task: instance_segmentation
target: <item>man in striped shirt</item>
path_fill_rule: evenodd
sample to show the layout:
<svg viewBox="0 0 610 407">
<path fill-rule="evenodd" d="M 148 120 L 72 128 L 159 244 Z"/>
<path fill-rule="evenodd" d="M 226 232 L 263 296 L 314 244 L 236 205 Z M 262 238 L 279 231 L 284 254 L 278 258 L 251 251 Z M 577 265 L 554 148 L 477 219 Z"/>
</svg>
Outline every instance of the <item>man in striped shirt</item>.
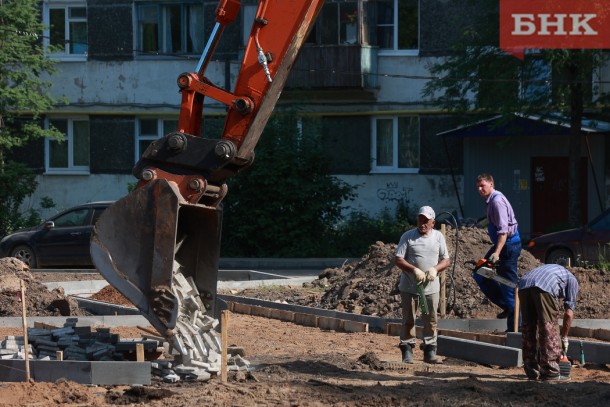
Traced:
<svg viewBox="0 0 610 407">
<path fill-rule="evenodd" d="M 518 223 L 513 208 L 505 195 L 495 189 L 493 176 L 489 174 L 480 174 L 477 178 L 477 190 L 486 203 L 486 214 L 488 222 L 488 234 L 493 244 L 485 256 L 488 261 L 494 264 L 498 275 L 507 279 L 516 284 L 518 280 L 518 261 L 521 251 L 521 241 L 518 229 Z M 501 319 L 507 318 L 507 331 L 511 333 L 514 329 L 515 300 L 514 295 L 514 289 L 491 279 L 486 278 L 474 272 L 473 277 L 483 293 L 489 300 L 503 310 L 496 316 Z"/>
<path fill-rule="evenodd" d="M 561 265 L 553 264 L 545 264 L 530 271 L 520 279 L 519 288 L 519 296 L 522 319 L 522 354 L 525 373 L 532 380 L 567 380 L 568 378 L 560 376 L 559 363 L 562 352 L 567 354 L 568 344 L 568 333 L 573 320 L 579 286 L 578 282 L 574 275 Z M 561 344 L 559 340 L 558 331 L 560 308 L 559 299 L 563 299 L 563 323 L 560 330 Z"/>
</svg>

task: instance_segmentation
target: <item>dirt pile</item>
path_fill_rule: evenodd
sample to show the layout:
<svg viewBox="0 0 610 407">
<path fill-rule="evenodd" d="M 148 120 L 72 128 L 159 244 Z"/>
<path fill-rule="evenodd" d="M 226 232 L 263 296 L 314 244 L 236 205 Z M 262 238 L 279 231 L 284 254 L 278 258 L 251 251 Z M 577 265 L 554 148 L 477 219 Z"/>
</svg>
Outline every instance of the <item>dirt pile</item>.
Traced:
<svg viewBox="0 0 610 407">
<path fill-rule="evenodd" d="M 15 316 L 21 316 L 23 308 L 21 300 L 20 280 L 25 284 L 26 312 L 27 316 L 84 316 L 89 314 L 79 308 L 75 300 L 65 296 L 63 289 L 59 288 L 49 291 L 47 287 L 36 280 L 35 276 L 30 272 L 29 267 L 18 259 L 9 257 L 10 258 L 0 258 L 0 317 Z"/>
<path fill-rule="evenodd" d="M 134 307 L 133 303 L 125 297 L 113 287 L 111 285 L 107 285 L 99 291 L 91 296 L 90 298 L 94 300 L 120 305 Z"/>
<path fill-rule="evenodd" d="M 325 269 L 314 282 L 307 286 L 310 290 L 281 289 L 276 293 L 268 291 L 259 293 L 254 289 L 248 289 L 237 294 L 273 300 L 281 300 L 291 303 L 367 315 L 374 315 L 390 318 L 401 318 L 400 295 L 395 290 L 395 285 L 399 277 L 400 270 L 392 264 L 397 244 L 378 242 L 370 246 L 368 253 L 359 261 L 347 264 L 339 268 Z M 493 304 L 483 295 L 471 276 L 471 271 L 463 264 L 467 261 L 477 260 L 483 257 L 491 246 L 486 230 L 478 228 L 462 228 L 457 229 L 449 228 L 446 233 L 446 239 L 452 263 L 446 274 L 446 315 L 450 318 L 494 318 L 501 310 Z M 571 267 L 580 284 L 579 299 L 575 318 L 609 319 L 610 295 L 605 291 L 610 281 L 610 274 L 598 269 Z M 518 262 L 518 268 L 520 276 L 542 264 L 528 252 L 523 250 Z M 325 292 L 316 294 L 314 288 L 322 288 Z"/>
</svg>

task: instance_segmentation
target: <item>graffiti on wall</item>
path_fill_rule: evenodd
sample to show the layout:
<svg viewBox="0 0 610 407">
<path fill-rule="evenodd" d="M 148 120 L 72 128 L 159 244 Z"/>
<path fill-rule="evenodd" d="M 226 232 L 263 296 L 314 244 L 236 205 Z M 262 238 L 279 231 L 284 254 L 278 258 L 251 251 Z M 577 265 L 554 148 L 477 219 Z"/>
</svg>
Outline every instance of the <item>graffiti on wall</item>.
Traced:
<svg viewBox="0 0 610 407">
<path fill-rule="evenodd" d="M 413 190 L 413 188 L 409 187 L 399 187 L 398 182 L 387 182 L 385 188 L 377 188 L 377 197 L 381 200 L 385 202 L 404 202 L 409 201 L 408 197 Z"/>
</svg>

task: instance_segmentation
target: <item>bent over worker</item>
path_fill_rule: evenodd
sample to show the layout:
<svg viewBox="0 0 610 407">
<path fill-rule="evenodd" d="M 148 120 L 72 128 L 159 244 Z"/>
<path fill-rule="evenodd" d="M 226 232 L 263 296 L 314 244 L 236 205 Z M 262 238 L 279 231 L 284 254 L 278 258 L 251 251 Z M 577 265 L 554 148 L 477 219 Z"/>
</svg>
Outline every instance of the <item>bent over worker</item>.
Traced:
<svg viewBox="0 0 610 407">
<path fill-rule="evenodd" d="M 422 290 L 427 310 L 422 316 L 424 324 L 423 339 L 424 360 L 426 363 L 439 364 L 443 362 L 436 357 L 437 345 L 437 310 L 439 302 L 440 285 L 438 273 L 450 265 L 449 256 L 444 236 L 438 231 L 434 229 L 435 219 L 435 211 L 429 206 L 422 206 L 419 211 L 417 218 L 417 227 L 406 232 L 401 237 L 395 254 L 395 264 L 401 271 L 399 286 L 401 296 L 402 316 L 402 323 L 399 346 L 401 350 L 403 363 L 413 363 L 413 352 L 416 342 L 415 318 L 421 304 L 418 288 Z"/>
<path fill-rule="evenodd" d="M 561 265 L 547 264 L 536 268 L 527 273 L 520 279 L 519 288 L 519 296 L 522 319 L 522 353 L 524 369 L 528 378 L 532 380 L 568 380 L 569 378 L 560 376 L 559 363 L 562 351 L 566 355 L 568 347 L 568 333 L 574 318 L 574 313 L 579 286 L 578 282 L 574 275 Z M 563 323 L 561 327 L 561 344 L 558 335 L 559 299 L 563 299 Z"/>
</svg>

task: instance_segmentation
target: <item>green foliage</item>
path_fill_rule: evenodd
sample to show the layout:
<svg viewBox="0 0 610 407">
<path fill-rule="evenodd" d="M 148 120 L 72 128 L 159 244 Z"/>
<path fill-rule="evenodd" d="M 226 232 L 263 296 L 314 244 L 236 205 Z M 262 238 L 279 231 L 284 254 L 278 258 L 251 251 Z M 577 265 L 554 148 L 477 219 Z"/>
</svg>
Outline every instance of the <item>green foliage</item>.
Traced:
<svg viewBox="0 0 610 407">
<path fill-rule="evenodd" d="M 41 41 L 43 29 L 38 0 L 10 0 L 0 3 L 0 63 L 0 170 L 7 152 L 12 148 L 24 145 L 29 139 L 46 136 L 62 136 L 58 131 L 42 129 L 35 120 L 38 120 L 41 114 L 60 102 L 51 96 L 50 91 L 53 82 L 42 79 L 42 75 L 54 73 L 54 62 L 45 57 Z M 27 112 L 27 116 L 35 121 L 24 122 L 24 117 L 19 112 Z"/>
<path fill-rule="evenodd" d="M 578 164 L 581 156 L 583 141 L 580 127 L 585 107 L 596 108 L 597 100 L 592 99 L 591 87 L 593 72 L 608 61 L 609 54 L 603 50 L 585 49 L 549 49 L 529 50 L 523 61 L 508 55 L 497 46 L 499 19 L 497 0 L 480 0 L 477 20 L 473 18 L 473 24 L 464 29 L 462 37 L 456 40 L 452 54 L 427 67 L 436 78 L 426 83 L 421 94 L 433 103 L 449 111 L 470 113 L 464 116 L 471 122 L 493 115 L 501 114 L 506 118 L 512 118 L 514 113 L 533 114 L 558 120 L 570 127 L 569 147 L 565 153 L 569 158 L 568 195 L 568 222 L 573 227 L 579 223 L 581 208 L 579 191 Z M 598 100 L 605 100 L 603 94 Z"/>
<path fill-rule="evenodd" d="M 33 209 L 31 209 L 24 214 L 21 212 L 20 207 L 24 200 L 34 192 L 37 186 L 35 175 L 31 170 L 22 164 L 10 161 L 5 164 L 5 171 L 0 174 L 0 202 L 3 202 L 0 206 L 0 236 L 4 236 L 18 229 L 39 224 L 42 220 L 39 212 Z M 41 201 L 41 208 L 51 208 L 55 206 L 52 200 L 45 196 Z"/>
<path fill-rule="evenodd" d="M 605 245 L 599 247 L 599 259 L 598 268 L 604 273 L 610 272 L 610 256 L 607 251 L 610 251 L 610 244 L 606 243 Z"/>
<path fill-rule="evenodd" d="M 31 210 L 23 215 L 18 211 L 25 198 L 34 192 L 37 185 L 34 174 L 25 166 L 7 161 L 7 156 L 13 148 L 22 146 L 32 139 L 51 136 L 61 138 L 62 134 L 54 129 L 47 130 L 40 127 L 40 116 L 60 102 L 52 97 L 50 93 L 52 82 L 42 79 L 42 75 L 53 74 L 54 63 L 44 56 L 41 39 L 43 31 L 40 12 L 40 4 L 38 0 L 6 0 L 0 2 L 0 235 L 4 235 L 16 229 L 40 222 L 40 217 L 36 211 Z M 53 201 L 45 200 L 41 205 L 51 205 Z"/>
<path fill-rule="evenodd" d="M 409 226 L 409 220 L 416 218 L 408 201 L 400 202 L 393 214 L 386 210 L 375 217 L 363 212 L 354 212 L 344 215 L 344 202 L 354 199 L 355 187 L 348 185 L 329 174 L 330 155 L 322 148 L 320 122 L 315 119 L 304 119 L 299 122 L 297 115 L 275 116 L 271 119 L 257 147 L 256 159 L 251 167 L 229 181 L 229 192 L 225 200 L 221 256 L 230 257 L 361 257 L 375 241 L 396 242 Z"/>
<path fill-rule="evenodd" d="M 353 212 L 349 214 L 344 222 L 338 226 L 332 239 L 333 243 L 329 257 L 360 257 L 368 251 L 369 246 L 378 241 L 389 243 L 398 243 L 401 235 L 407 230 L 413 227 L 409 222 L 410 219 L 415 217 L 410 215 L 410 211 L 405 202 L 398 204 L 395 215 L 386 210 L 374 217 L 364 212 Z"/>
<path fill-rule="evenodd" d="M 294 257 L 325 256 L 330 245 L 327 239 L 340 219 L 344 202 L 354 198 L 353 187 L 330 175 L 328 168 L 331 158 L 322 147 L 320 125 L 318 119 L 301 119 L 292 113 L 272 117 L 258 145 L 253 165 L 229 181 L 229 194 L 225 197 L 222 255 L 229 257 Z"/>
</svg>

